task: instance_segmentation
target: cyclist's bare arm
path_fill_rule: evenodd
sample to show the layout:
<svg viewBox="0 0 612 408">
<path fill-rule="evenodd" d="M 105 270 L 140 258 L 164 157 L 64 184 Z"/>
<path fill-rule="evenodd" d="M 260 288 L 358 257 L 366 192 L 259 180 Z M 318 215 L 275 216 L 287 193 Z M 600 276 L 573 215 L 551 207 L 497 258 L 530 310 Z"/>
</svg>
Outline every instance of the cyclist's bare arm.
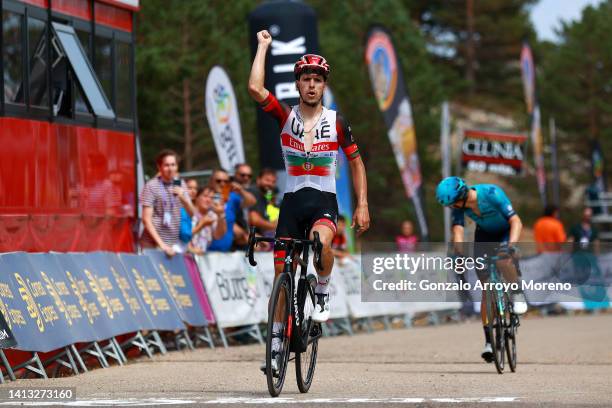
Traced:
<svg viewBox="0 0 612 408">
<path fill-rule="evenodd" d="M 348 162 L 350 169 L 357 200 L 357 205 L 354 214 L 351 227 L 353 228 L 357 225 L 358 227 L 357 234 L 360 235 L 369 229 L 370 225 L 370 220 L 367 197 L 367 181 L 365 167 L 361 157 L 358 157 Z"/>
<path fill-rule="evenodd" d="M 455 254 L 459 254 L 462 255 L 463 253 L 463 249 L 461 244 L 464 242 L 464 227 L 460 225 L 453 225 L 451 230 L 452 236 L 452 241 L 454 244 L 454 248 Z"/>
<path fill-rule="evenodd" d="M 270 92 L 264 87 L 265 75 L 265 60 L 267 51 L 272 41 L 272 37 L 267 30 L 263 30 L 257 33 L 258 46 L 249 78 L 248 89 L 250 95 L 256 102 L 261 103 L 266 99 Z"/>
<path fill-rule="evenodd" d="M 520 217 L 517 215 L 513 215 L 508 221 L 510 225 L 509 244 L 512 245 L 518 242 L 520 238 L 522 230 L 522 223 Z"/>
</svg>

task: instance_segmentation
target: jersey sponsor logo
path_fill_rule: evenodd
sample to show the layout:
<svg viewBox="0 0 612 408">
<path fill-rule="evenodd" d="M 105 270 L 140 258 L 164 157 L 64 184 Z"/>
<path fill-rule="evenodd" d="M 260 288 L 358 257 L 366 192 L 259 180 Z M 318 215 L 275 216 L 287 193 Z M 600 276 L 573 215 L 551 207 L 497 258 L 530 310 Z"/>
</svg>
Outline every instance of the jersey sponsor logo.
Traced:
<svg viewBox="0 0 612 408">
<path fill-rule="evenodd" d="M 287 133 L 283 133 L 281 137 L 282 146 L 287 147 L 303 152 L 305 151 L 304 144 Z M 322 152 L 332 152 L 338 150 L 338 142 L 320 142 L 318 143 L 314 143 L 311 149 L 311 153 Z"/>
<path fill-rule="evenodd" d="M 288 166 L 287 170 L 289 175 L 294 176 L 304 176 L 308 175 L 321 176 L 327 176 L 331 174 L 331 166 L 334 162 L 333 157 L 316 157 L 307 159 L 303 157 L 295 155 L 287 155 L 286 158 Z"/>
</svg>

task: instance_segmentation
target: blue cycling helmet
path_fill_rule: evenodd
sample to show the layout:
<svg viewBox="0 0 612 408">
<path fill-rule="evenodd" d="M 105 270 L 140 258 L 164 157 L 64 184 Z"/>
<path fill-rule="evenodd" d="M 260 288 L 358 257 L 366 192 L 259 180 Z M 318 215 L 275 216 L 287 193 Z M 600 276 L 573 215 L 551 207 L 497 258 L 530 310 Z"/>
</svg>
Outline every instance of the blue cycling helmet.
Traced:
<svg viewBox="0 0 612 408">
<path fill-rule="evenodd" d="M 443 179 L 438 185 L 436 191 L 436 198 L 439 203 L 444 206 L 449 206 L 458 201 L 466 198 L 468 191 L 468 187 L 465 181 L 461 178 L 453 176 Z"/>
</svg>

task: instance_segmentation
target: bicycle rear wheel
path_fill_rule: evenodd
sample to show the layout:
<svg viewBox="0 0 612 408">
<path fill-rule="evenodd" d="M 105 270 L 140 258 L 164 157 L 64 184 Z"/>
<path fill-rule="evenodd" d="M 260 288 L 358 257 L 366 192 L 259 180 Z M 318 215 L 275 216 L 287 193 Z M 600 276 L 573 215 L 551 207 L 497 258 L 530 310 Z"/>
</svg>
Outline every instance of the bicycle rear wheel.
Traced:
<svg viewBox="0 0 612 408">
<path fill-rule="evenodd" d="M 486 292 L 487 302 L 486 304 L 487 308 L 487 320 L 490 336 L 491 334 L 491 344 L 496 368 L 499 374 L 503 374 L 505 356 L 504 343 L 504 327 L 502 321 L 502 317 L 498 305 L 498 296 L 496 290 L 490 290 Z"/>
<path fill-rule="evenodd" d="M 517 358 L 516 341 L 517 328 L 518 316 L 511 312 L 511 303 L 509 297 L 505 292 L 504 297 L 506 308 L 506 319 L 505 342 L 505 346 L 508 360 L 508 364 L 512 372 L 516 371 Z"/>
<path fill-rule="evenodd" d="M 304 393 L 308 392 L 313 380 L 316 363 L 318 348 L 318 339 L 321 333 L 321 329 L 320 324 L 312 322 L 312 314 L 314 310 L 315 302 L 315 298 L 314 291 L 317 283 L 315 275 L 308 275 L 306 281 L 308 286 L 304 285 L 302 280 L 298 286 L 298 304 L 300 320 L 302 323 L 297 333 L 303 338 L 307 338 L 307 347 L 305 351 L 296 354 L 295 363 L 297 384 L 300 392 Z"/>
<path fill-rule="evenodd" d="M 276 277 L 270 299 L 268 314 L 267 336 L 266 345 L 266 373 L 268 389 L 271 396 L 276 398 L 280 393 L 284 383 L 290 351 L 289 346 L 292 325 L 290 309 L 292 298 L 290 278 L 285 272 Z M 273 373 L 272 366 L 272 360 L 274 357 L 277 361 L 278 365 L 278 370 Z M 274 339 L 280 342 L 280 346 L 275 351 L 273 348 Z M 281 327 L 274 331 L 274 325 L 275 321 Z"/>
</svg>

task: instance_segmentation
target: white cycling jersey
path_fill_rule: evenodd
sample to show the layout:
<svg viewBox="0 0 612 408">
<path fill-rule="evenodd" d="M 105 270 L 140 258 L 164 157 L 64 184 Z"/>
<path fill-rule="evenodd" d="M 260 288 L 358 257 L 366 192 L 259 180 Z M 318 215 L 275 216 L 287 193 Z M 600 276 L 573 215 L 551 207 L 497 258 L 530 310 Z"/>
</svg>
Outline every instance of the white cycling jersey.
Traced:
<svg viewBox="0 0 612 408">
<path fill-rule="evenodd" d="M 341 147 L 350 161 L 359 157 L 359 152 L 352 136 L 350 126 L 337 112 L 324 107 L 320 117 L 315 127 L 315 134 L 312 147 L 307 153 L 304 147 L 304 125 L 297 106 L 291 108 L 286 103 L 279 102 L 271 93 L 262 103 L 263 110 L 271 114 L 278 122 L 281 129 L 281 145 L 286 170 L 288 175 L 287 179 L 286 192 L 295 192 L 303 188 L 310 187 L 324 192 L 336 193 L 336 172 L 338 149 Z"/>
</svg>

